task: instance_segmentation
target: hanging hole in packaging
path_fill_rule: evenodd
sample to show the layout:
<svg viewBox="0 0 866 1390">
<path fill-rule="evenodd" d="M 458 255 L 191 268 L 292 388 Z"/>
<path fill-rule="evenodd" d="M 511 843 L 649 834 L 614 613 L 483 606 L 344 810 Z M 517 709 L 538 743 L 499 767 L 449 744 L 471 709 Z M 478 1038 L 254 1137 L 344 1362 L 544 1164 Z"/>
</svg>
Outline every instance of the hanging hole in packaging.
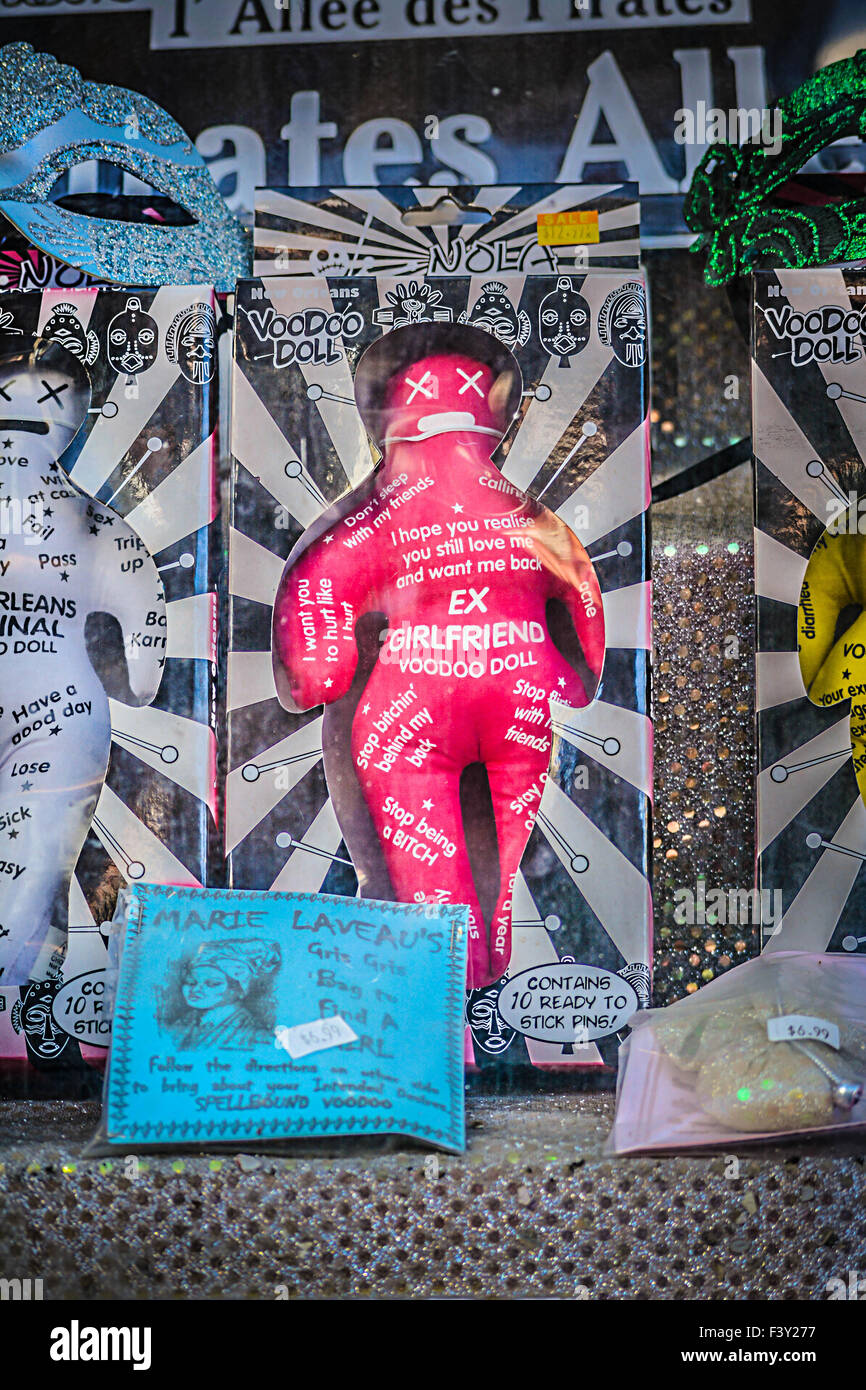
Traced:
<svg viewBox="0 0 866 1390">
<path fill-rule="evenodd" d="M 447 194 L 430 207 L 409 209 L 401 213 L 401 220 L 405 225 L 418 227 L 427 226 L 448 226 L 487 223 L 491 215 L 487 210 L 470 206 L 464 206 L 451 196 Z"/>
</svg>

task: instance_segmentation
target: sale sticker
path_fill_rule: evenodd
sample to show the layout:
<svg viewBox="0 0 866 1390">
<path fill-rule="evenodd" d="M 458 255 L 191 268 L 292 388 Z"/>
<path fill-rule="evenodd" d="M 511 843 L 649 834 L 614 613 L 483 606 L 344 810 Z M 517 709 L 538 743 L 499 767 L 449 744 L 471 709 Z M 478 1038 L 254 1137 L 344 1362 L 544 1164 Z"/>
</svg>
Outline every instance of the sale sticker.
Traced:
<svg viewBox="0 0 866 1390">
<path fill-rule="evenodd" d="M 559 245 L 566 246 L 599 243 L 599 215 L 597 210 L 589 209 L 577 209 L 553 213 L 541 213 L 537 215 L 537 240 L 539 245 Z"/>
</svg>

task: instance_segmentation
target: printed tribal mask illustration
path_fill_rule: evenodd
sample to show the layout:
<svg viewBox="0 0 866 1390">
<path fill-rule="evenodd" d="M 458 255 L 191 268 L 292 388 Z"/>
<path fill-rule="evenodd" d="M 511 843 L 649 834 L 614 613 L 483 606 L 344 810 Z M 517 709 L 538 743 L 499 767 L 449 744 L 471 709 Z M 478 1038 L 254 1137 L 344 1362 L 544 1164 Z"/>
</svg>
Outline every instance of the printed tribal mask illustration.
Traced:
<svg viewBox="0 0 866 1390">
<path fill-rule="evenodd" d="M 866 611 L 866 537 L 857 533 L 857 511 L 842 513 L 821 536 L 812 551 L 802 583 L 798 612 L 798 642 L 800 671 L 810 701 L 825 708 L 850 700 L 850 733 L 853 764 L 861 797 L 866 803 Z M 847 533 L 841 529 L 847 517 L 853 517 L 853 529 Z"/>
<path fill-rule="evenodd" d="M 407 901 L 467 903 L 470 908 L 468 987 L 479 988 L 503 977 L 511 958 L 511 891 L 547 775 L 551 749 L 549 696 L 582 707 L 594 695 L 604 656 L 604 624 L 599 587 L 587 552 L 562 520 L 506 481 L 490 458 L 520 402 L 520 372 L 509 350 L 490 335 L 470 326 L 426 325 L 393 330 L 367 351 L 358 366 L 355 388 L 361 414 L 384 453 L 375 472 L 310 526 L 287 560 L 274 608 L 273 647 L 276 688 L 284 707 L 298 712 L 325 703 L 325 770 L 340 828 L 353 859 L 363 895 Z"/>
<path fill-rule="evenodd" d="M 119 622 L 126 655 L 123 698 L 130 704 L 149 704 L 158 692 L 165 653 L 140 641 L 141 630 L 165 632 L 164 591 L 154 562 L 132 529 L 105 505 L 91 501 L 73 486 L 61 459 L 85 419 L 90 399 L 89 379 L 83 365 L 58 344 L 39 340 L 0 359 L 0 764 L 0 985 L 21 985 L 45 977 L 65 945 L 70 880 L 90 826 L 107 767 L 111 737 L 107 694 L 89 659 L 86 632 L 89 617 L 106 613 Z"/>
</svg>

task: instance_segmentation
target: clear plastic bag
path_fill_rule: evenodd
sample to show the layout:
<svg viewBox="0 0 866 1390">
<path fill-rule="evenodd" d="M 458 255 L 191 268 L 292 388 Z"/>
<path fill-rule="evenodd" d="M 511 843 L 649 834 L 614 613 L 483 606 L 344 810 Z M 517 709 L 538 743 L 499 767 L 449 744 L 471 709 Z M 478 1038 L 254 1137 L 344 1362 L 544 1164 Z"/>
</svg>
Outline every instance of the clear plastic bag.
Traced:
<svg viewBox="0 0 866 1390">
<path fill-rule="evenodd" d="M 694 994 L 666 1008 L 635 1014 L 632 1033 L 621 1048 L 616 1115 L 607 1150 L 618 1153 L 657 1149 L 668 1150 L 866 1125 L 866 958 L 779 951 L 745 963 Z"/>
</svg>

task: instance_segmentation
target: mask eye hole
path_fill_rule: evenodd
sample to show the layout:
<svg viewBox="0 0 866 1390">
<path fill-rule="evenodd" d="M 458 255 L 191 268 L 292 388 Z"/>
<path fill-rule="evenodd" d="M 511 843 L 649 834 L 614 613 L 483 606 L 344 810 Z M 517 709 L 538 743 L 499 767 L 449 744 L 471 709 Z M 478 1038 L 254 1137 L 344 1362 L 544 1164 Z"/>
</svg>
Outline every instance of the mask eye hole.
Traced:
<svg viewBox="0 0 866 1390">
<path fill-rule="evenodd" d="M 542 321 L 548 325 L 554 325 L 557 321 L 557 313 L 553 310 L 545 310 L 542 315 Z"/>
<path fill-rule="evenodd" d="M 106 221 L 172 227 L 196 225 L 197 219 L 175 201 L 146 182 L 110 163 L 90 160 L 74 166 L 58 178 L 48 195 L 48 200 L 71 212 Z"/>
</svg>

